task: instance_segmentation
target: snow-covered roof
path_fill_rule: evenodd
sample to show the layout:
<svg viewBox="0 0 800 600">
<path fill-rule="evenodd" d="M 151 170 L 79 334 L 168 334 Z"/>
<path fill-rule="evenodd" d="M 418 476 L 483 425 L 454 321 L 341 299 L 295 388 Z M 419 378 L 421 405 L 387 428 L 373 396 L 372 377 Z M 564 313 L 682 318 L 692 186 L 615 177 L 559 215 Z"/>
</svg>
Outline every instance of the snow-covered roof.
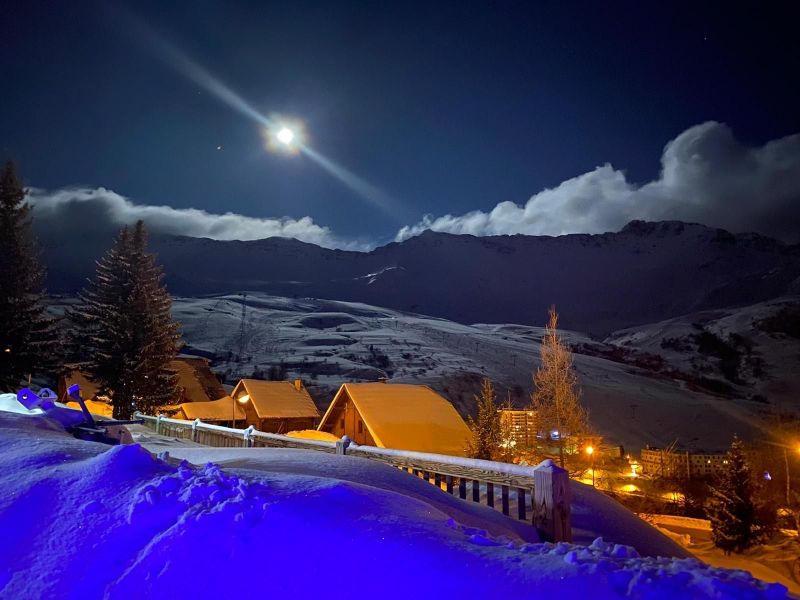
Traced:
<svg viewBox="0 0 800 600">
<path fill-rule="evenodd" d="M 348 396 L 356 407 L 376 444 L 387 448 L 463 456 L 470 434 L 469 428 L 450 402 L 425 385 L 377 383 L 348 383 L 341 386 L 318 428 L 322 429 L 336 404 Z"/>
<path fill-rule="evenodd" d="M 186 357 L 179 357 L 169 363 L 169 368 L 175 371 L 178 377 L 177 386 L 182 389 L 182 400 L 189 402 L 202 402 L 216 400 L 226 395 L 225 389 L 208 367 L 208 363 L 204 358 Z M 84 399 L 94 399 L 98 392 L 98 386 L 90 380 L 86 374 L 82 372 L 74 365 L 65 365 L 70 372 L 64 376 L 59 386 L 59 396 L 62 400 L 66 400 L 66 391 L 71 385 L 76 384 L 80 385 L 81 394 Z"/>
<path fill-rule="evenodd" d="M 184 419 L 191 420 L 199 419 L 202 421 L 231 421 L 235 411 L 235 420 L 241 420 L 245 419 L 245 411 L 243 407 L 239 402 L 235 402 L 230 396 L 224 396 L 223 398 L 212 401 L 183 403 L 179 407 Z"/>
<path fill-rule="evenodd" d="M 292 431 L 287 433 L 286 436 L 295 438 L 331 442 L 336 442 L 340 440 L 333 434 L 327 432 L 315 430 L 301 430 L 299 431 Z"/>
<path fill-rule="evenodd" d="M 224 397 L 226 393 L 224 388 L 210 369 L 206 359 L 193 357 L 179 357 L 170 363 L 170 368 L 176 371 L 178 376 L 178 386 L 183 389 L 183 400 L 190 402 L 201 402 L 217 400 Z"/>
<path fill-rule="evenodd" d="M 113 407 L 108 403 L 90 399 L 83 400 L 84 401 L 88 410 L 92 414 L 107 417 L 112 417 Z M 74 401 L 70 401 L 65 403 L 66 406 L 73 409 L 81 410 L 80 405 Z"/>
<path fill-rule="evenodd" d="M 249 395 L 250 401 L 259 419 L 274 418 L 319 418 L 319 412 L 310 396 L 304 387 L 288 381 L 267 381 L 252 379 L 242 379 L 236 386 L 232 394 L 235 399 L 245 394 Z"/>
</svg>

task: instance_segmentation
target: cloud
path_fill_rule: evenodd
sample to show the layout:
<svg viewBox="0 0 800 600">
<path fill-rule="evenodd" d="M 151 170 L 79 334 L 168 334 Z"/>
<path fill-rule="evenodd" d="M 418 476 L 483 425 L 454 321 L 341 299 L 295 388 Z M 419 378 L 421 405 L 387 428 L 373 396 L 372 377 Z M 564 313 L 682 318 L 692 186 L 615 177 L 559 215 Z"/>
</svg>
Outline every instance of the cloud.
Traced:
<svg viewBox="0 0 800 600">
<path fill-rule="evenodd" d="M 28 189 L 28 200 L 34 207 L 34 223 L 40 235 L 47 235 L 51 232 L 77 231 L 79 235 L 108 234 L 124 225 L 143 220 L 152 233 L 206 237 L 218 240 L 253 240 L 276 236 L 292 238 L 330 248 L 360 248 L 360 244 L 338 238 L 327 227 L 316 224 L 311 217 L 293 218 L 255 218 L 233 213 L 214 214 L 198 209 L 179 209 L 168 206 L 137 205 L 119 194 L 104 188 L 90 188 L 82 187 L 47 191 L 34 188 Z"/>
<path fill-rule="evenodd" d="M 800 242 L 800 135 L 788 136 L 757 147 L 746 146 L 735 139 L 728 125 L 711 121 L 687 129 L 666 145 L 661 158 L 661 172 L 659 178 L 643 185 L 628 182 L 624 173 L 607 164 L 537 193 L 523 206 L 510 202 L 500 202 L 490 212 L 474 211 L 462 215 L 426 216 L 417 224 L 401 228 L 396 237 L 399 242 L 427 230 L 483 236 L 507 234 L 556 235 L 568 233 L 596 233 L 618 230 L 631 220 L 678 220 L 696 222 L 737 232 L 754 231 L 790 242 Z"/>
</svg>

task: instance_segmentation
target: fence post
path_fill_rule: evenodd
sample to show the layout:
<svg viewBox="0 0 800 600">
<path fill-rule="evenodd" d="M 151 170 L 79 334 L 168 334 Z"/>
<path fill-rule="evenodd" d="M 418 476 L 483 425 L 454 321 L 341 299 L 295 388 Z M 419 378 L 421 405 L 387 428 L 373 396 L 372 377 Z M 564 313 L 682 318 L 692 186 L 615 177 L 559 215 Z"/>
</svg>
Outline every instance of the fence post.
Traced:
<svg viewBox="0 0 800 600">
<path fill-rule="evenodd" d="M 545 460 L 533 469 L 534 481 L 534 506 L 533 523 L 544 540 L 558 542 L 572 542 L 571 517 L 571 498 L 569 476 L 567 471 L 559 467 L 551 460 Z"/>
<path fill-rule="evenodd" d="M 244 447 L 252 447 L 252 437 L 251 439 L 252 434 L 255 429 L 252 425 L 245 429 L 243 433 L 244 441 Z"/>
<path fill-rule="evenodd" d="M 346 451 L 350 444 L 350 440 L 348 436 L 344 435 L 341 439 L 336 442 L 336 455 L 346 455 Z"/>
<path fill-rule="evenodd" d="M 191 441 L 196 442 L 197 442 L 197 428 L 200 423 L 201 422 L 199 418 L 195 419 L 192 423 L 191 430 L 192 428 L 191 437 Z"/>
<path fill-rule="evenodd" d="M 161 422 L 163 418 L 163 415 L 159 414 L 157 417 L 156 422 L 156 426 L 155 433 L 160 435 L 161 431 Z"/>
</svg>

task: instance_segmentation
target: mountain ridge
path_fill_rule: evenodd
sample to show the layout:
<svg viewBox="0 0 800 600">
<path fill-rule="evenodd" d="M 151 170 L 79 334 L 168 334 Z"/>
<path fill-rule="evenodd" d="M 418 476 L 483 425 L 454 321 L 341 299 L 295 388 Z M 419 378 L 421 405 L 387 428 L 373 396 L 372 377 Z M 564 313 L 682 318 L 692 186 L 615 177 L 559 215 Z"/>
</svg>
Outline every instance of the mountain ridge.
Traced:
<svg viewBox="0 0 800 600">
<path fill-rule="evenodd" d="M 800 248 L 756 234 L 735 234 L 693 223 L 632 221 L 618 232 L 548 236 L 507 235 L 482 237 L 430 232 L 368 251 L 334 250 L 289 238 L 272 238 L 250 241 L 224 241 L 184 236 L 152 236 L 151 246 L 163 263 L 169 288 L 175 294 L 198 295 L 252 290 L 293 297 L 310 297 L 361 302 L 464 322 L 513 322 L 540 325 L 550 304 L 557 304 L 566 327 L 600 336 L 617 329 L 652 322 L 699 310 L 749 304 L 796 291 L 800 277 Z M 111 242 L 88 236 L 82 239 L 51 237 L 44 239 L 45 255 L 51 276 L 48 283 L 53 291 L 70 293 L 81 287 L 97 259 Z"/>
</svg>

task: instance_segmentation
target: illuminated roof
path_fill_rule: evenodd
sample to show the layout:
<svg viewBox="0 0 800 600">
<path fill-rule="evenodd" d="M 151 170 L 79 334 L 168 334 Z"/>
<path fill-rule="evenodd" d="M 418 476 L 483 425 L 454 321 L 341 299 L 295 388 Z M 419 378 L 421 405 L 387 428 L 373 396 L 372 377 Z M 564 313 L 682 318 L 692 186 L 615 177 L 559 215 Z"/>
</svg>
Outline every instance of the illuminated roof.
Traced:
<svg viewBox="0 0 800 600">
<path fill-rule="evenodd" d="M 450 402 L 426 386 L 409 384 L 367 383 L 349 383 L 341 386 L 319 427 L 321 431 L 336 404 L 347 395 L 356 407 L 376 444 L 380 447 L 463 456 L 470 436 L 469 428 Z"/>
<path fill-rule="evenodd" d="M 247 393 L 259 419 L 288 418 L 319 418 L 319 412 L 307 391 L 301 385 L 299 391 L 293 382 L 281 381 L 267 381 L 252 379 L 242 379 L 236 386 L 232 394 L 235 399 Z"/>
<path fill-rule="evenodd" d="M 112 417 L 113 407 L 109 404 L 105 402 L 88 399 L 84 401 L 89 412 L 94 415 L 106 417 Z M 80 404 L 74 401 L 65 402 L 65 406 L 72 409 L 81 410 Z"/>
<path fill-rule="evenodd" d="M 179 407 L 185 419 L 190 420 L 200 419 L 202 421 L 231 421 L 235 410 L 235 420 L 241 420 L 245 419 L 245 412 L 243 407 L 240 403 L 235 402 L 229 395 L 217 400 L 201 402 L 189 402 L 181 404 Z"/>
</svg>

